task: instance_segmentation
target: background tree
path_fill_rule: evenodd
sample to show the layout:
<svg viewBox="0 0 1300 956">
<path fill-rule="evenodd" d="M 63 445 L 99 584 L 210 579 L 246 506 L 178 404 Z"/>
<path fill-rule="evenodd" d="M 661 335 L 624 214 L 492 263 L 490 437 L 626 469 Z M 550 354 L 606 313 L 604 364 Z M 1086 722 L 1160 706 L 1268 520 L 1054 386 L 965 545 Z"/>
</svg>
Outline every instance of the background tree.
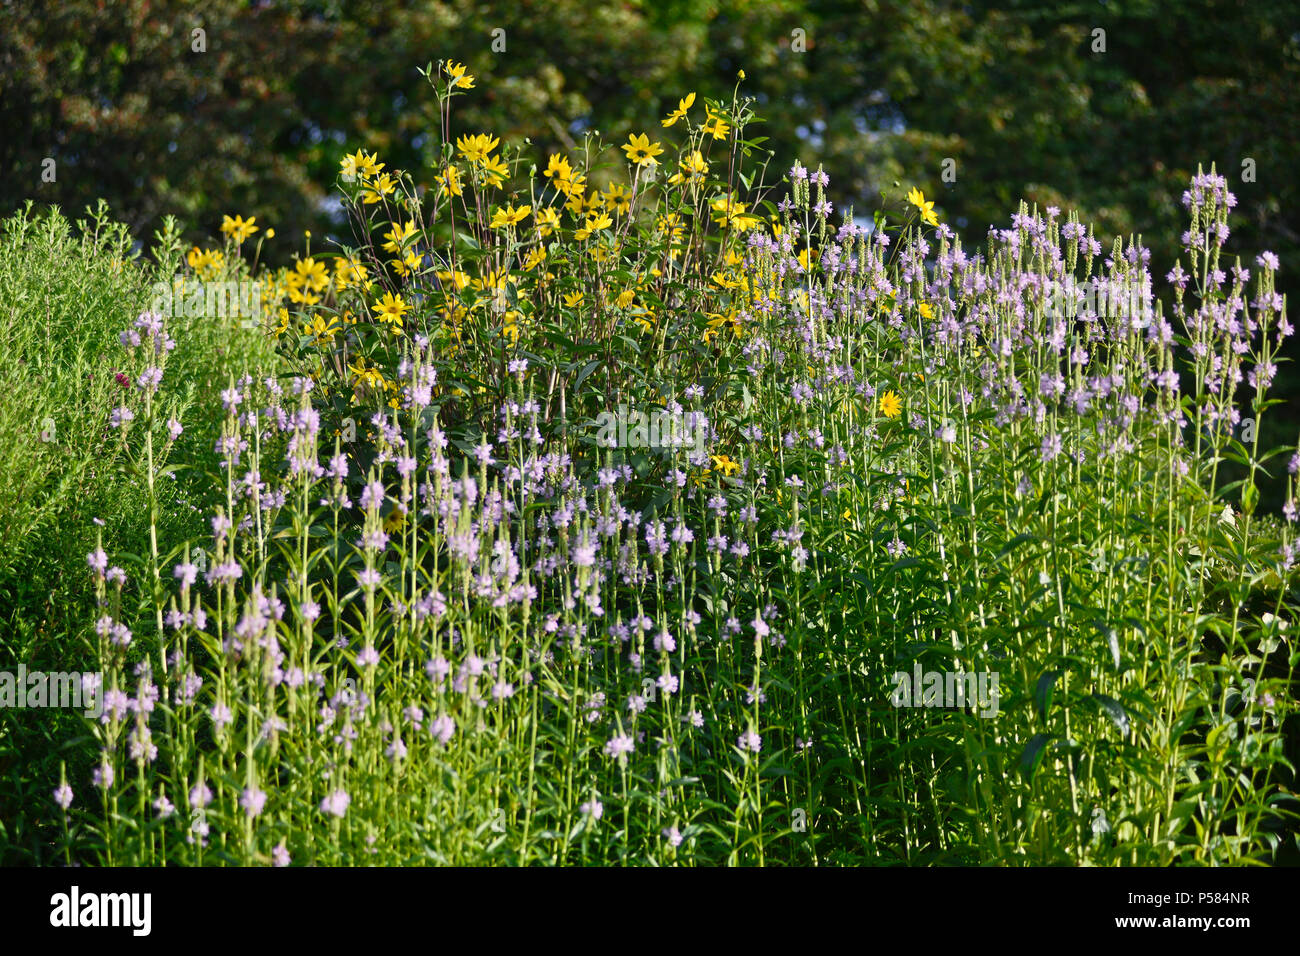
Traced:
<svg viewBox="0 0 1300 956">
<path fill-rule="evenodd" d="M 539 151 L 570 147 L 592 128 L 619 142 L 630 132 L 661 132 L 658 121 L 687 92 L 727 97 L 744 68 L 779 170 L 795 159 L 826 165 L 836 206 L 869 211 L 886 189 L 894 200 L 912 185 L 936 199 L 939 213 L 978 245 L 991 224 L 1005 224 L 1020 199 L 1077 210 L 1104 235 L 1138 233 L 1153 249 L 1152 272 L 1161 279 L 1174 261 L 1185 218 L 1178 199 L 1198 164 L 1215 163 L 1239 196 L 1233 247 L 1247 259 L 1268 248 L 1282 257 L 1281 291 L 1294 293 L 1300 268 L 1300 183 L 1288 167 L 1300 151 L 1300 134 L 1290 120 L 1300 109 L 1300 6 L 1228 0 L 1066 2 L 911 0 L 636 0 L 591 5 L 581 0 L 307 2 L 65 0 L 54 6 L 0 3 L 0 215 L 30 198 L 61 204 L 74 214 L 101 196 L 143 237 L 169 212 L 182 217 L 193 240 L 212 235 L 222 215 L 240 213 L 278 231 L 264 255 L 281 261 L 301 246 L 304 229 L 322 235 L 338 227 L 329 198 L 341 155 L 358 147 L 379 151 L 389 165 L 427 173 L 436 143 L 435 100 L 416 71 L 442 58 L 464 62 L 479 79 L 474 95 L 459 99 L 452 134 L 490 130 L 508 143 L 530 138 Z M 1297 397 L 1284 375 L 1278 394 Z M 42 181 L 52 159 L 56 181 Z"/>
</svg>

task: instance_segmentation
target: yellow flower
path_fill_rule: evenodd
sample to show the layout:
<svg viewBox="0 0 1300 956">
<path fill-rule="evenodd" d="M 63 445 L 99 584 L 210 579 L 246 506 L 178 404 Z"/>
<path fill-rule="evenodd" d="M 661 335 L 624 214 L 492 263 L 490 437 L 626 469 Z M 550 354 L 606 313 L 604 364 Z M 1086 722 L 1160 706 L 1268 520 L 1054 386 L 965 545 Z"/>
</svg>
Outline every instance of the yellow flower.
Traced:
<svg viewBox="0 0 1300 956">
<path fill-rule="evenodd" d="M 405 510 L 399 506 L 393 509 L 384 521 L 383 528 L 386 533 L 391 534 L 402 528 L 405 524 L 407 514 Z"/>
<path fill-rule="evenodd" d="M 472 162 L 484 162 L 499 143 L 499 138 L 491 137 L 487 134 L 478 134 L 473 136 L 462 136 L 457 139 L 457 147 L 463 158 Z"/>
<path fill-rule="evenodd" d="M 320 297 L 312 293 L 311 284 L 315 276 L 314 270 L 309 274 L 302 271 L 291 272 L 287 275 L 286 280 L 290 300 L 295 303 L 307 305 L 314 305 L 320 301 Z"/>
<path fill-rule="evenodd" d="M 569 160 L 559 154 L 552 153 L 549 158 L 548 164 L 543 174 L 547 178 L 562 181 L 572 181 L 573 170 Z"/>
<path fill-rule="evenodd" d="M 394 225 L 382 236 L 387 240 L 382 247 L 385 251 L 396 254 L 415 236 L 415 225 L 413 221 L 409 221 L 403 226 Z"/>
<path fill-rule="evenodd" d="M 404 314 L 412 308 L 410 305 L 406 304 L 400 295 L 395 296 L 390 292 L 386 292 L 383 298 L 375 304 L 377 320 L 389 323 L 395 331 L 400 329 Z"/>
<path fill-rule="evenodd" d="M 449 165 L 443 172 L 435 177 L 435 181 L 439 183 L 447 192 L 456 196 L 461 196 L 463 192 L 463 186 L 461 181 L 459 169 L 453 165 Z"/>
<path fill-rule="evenodd" d="M 606 213 L 601 213 L 587 220 L 583 227 L 575 232 L 575 238 L 579 241 L 583 241 L 587 239 L 595 232 L 608 228 L 612 225 L 612 220 Z"/>
<path fill-rule="evenodd" d="M 696 96 L 695 92 L 691 92 L 684 98 L 680 100 L 678 108 L 670 113 L 661 123 L 664 128 L 672 127 L 677 121 L 686 117 L 686 113 L 693 104 Z"/>
<path fill-rule="evenodd" d="M 319 292 L 328 286 L 329 280 L 325 265 L 316 261 L 313 257 L 298 260 L 295 266 L 296 272 L 290 276 L 291 283 L 296 275 L 298 283 L 308 286 L 314 292 Z"/>
<path fill-rule="evenodd" d="M 562 300 L 564 305 L 569 308 L 576 308 L 580 306 L 584 299 L 584 293 L 580 291 L 563 295 Z"/>
<path fill-rule="evenodd" d="M 743 328 L 734 309 L 725 314 L 709 313 L 708 317 L 707 328 L 703 336 L 703 341 L 708 342 L 714 339 L 724 326 L 729 328 L 736 337 L 743 332 Z"/>
<path fill-rule="evenodd" d="M 365 265 L 348 258 L 341 257 L 335 260 L 335 278 L 336 286 L 340 291 L 353 287 L 369 288 L 372 282 L 368 277 L 368 273 Z"/>
<path fill-rule="evenodd" d="M 517 343 L 520 332 L 518 322 L 521 313 L 511 310 L 504 313 L 502 329 L 503 335 L 509 339 L 510 346 L 513 348 Z"/>
<path fill-rule="evenodd" d="M 356 365 L 350 365 L 349 369 L 356 378 L 356 384 L 384 388 L 385 382 L 382 374 L 377 368 L 367 368 L 364 364 L 364 360 L 359 360 Z"/>
<path fill-rule="evenodd" d="M 340 176 L 346 181 L 350 182 L 355 180 L 358 175 L 368 178 L 374 177 L 383 169 L 385 164 L 378 162 L 376 154 L 368 154 L 359 149 L 355 154 L 349 155 L 340 161 Z"/>
<path fill-rule="evenodd" d="M 468 274 L 458 270 L 454 272 L 448 271 L 440 271 L 436 272 L 436 276 L 444 288 L 450 285 L 456 293 L 463 290 L 471 283 Z"/>
<path fill-rule="evenodd" d="M 918 308 L 921 317 L 927 320 L 932 320 L 935 314 L 932 306 L 927 303 L 921 303 Z"/>
<path fill-rule="evenodd" d="M 629 142 L 621 147 L 627 155 L 629 161 L 639 166 L 652 166 L 657 165 L 657 156 L 663 153 L 663 147 L 658 143 L 651 144 L 647 134 L 630 134 Z"/>
<path fill-rule="evenodd" d="M 685 182 L 696 183 L 701 182 L 709 170 L 709 166 L 698 150 L 694 150 L 687 158 L 679 161 L 680 171 L 669 178 L 668 183 L 675 184 Z"/>
<path fill-rule="evenodd" d="M 488 156 L 481 164 L 489 185 L 500 187 L 509 175 L 509 169 L 499 157 Z"/>
<path fill-rule="evenodd" d="M 506 205 L 505 207 L 496 211 L 490 223 L 490 228 L 497 229 L 518 225 L 531 213 L 531 206 L 523 205 L 517 208 L 512 205 Z"/>
<path fill-rule="evenodd" d="M 546 248 L 540 245 L 533 248 L 525 258 L 523 265 L 524 271 L 531 271 L 546 260 Z"/>
<path fill-rule="evenodd" d="M 709 456 L 713 463 L 713 468 L 720 472 L 725 476 L 732 475 L 740 471 L 740 464 L 734 461 L 726 455 Z"/>
<path fill-rule="evenodd" d="M 224 234 L 230 235 L 238 246 L 247 238 L 259 229 L 255 224 L 256 217 L 251 217 L 245 221 L 241 216 L 232 217 L 225 215 L 219 230 Z"/>
<path fill-rule="evenodd" d="M 601 194 L 594 193 L 587 197 L 583 197 L 583 189 L 575 187 L 569 194 L 569 198 L 565 205 L 566 209 L 576 218 L 580 219 L 589 214 L 593 214 L 604 206 L 604 200 Z"/>
<path fill-rule="evenodd" d="M 218 250 L 201 250 L 195 245 L 187 255 L 187 262 L 201 279 L 207 279 L 219 273 L 224 263 L 224 255 Z"/>
<path fill-rule="evenodd" d="M 710 134 L 717 140 L 724 139 L 730 134 L 730 127 L 722 116 L 710 112 L 707 121 L 703 128 L 703 133 Z"/>
<path fill-rule="evenodd" d="M 738 202 L 731 197 L 723 197 L 714 201 L 710 206 L 716 214 L 715 221 L 721 228 L 732 227 L 742 232 L 756 227 L 760 221 L 757 217 L 745 214 L 746 205 Z"/>
<path fill-rule="evenodd" d="M 422 263 L 422 256 L 413 248 L 406 251 L 402 259 L 394 259 L 390 261 L 391 265 L 400 276 L 409 276 L 417 273 Z"/>
<path fill-rule="evenodd" d="M 317 314 L 306 331 L 308 335 L 321 339 L 331 339 L 338 330 L 338 321 L 337 317 L 331 317 L 327 320 L 322 316 Z"/>
<path fill-rule="evenodd" d="M 466 73 L 467 68 L 465 65 L 449 61 L 446 66 L 447 72 L 451 78 L 449 88 L 453 88 L 460 87 L 466 89 L 470 89 L 474 87 L 475 77 Z"/>
<path fill-rule="evenodd" d="M 713 273 L 710 278 L 713 283 L 723 289 L 728 290 L 732 290 L 741 287 L 741 281 L 730 273 L 718 271 Z"/>
<path fill-rule="evenodd" d="M 556 189 L 568 198 L 573 198 L 575 193 L 580 195 L 585 188 L 585 174 L 574 171 L 568 159 L 558 154 L 551 154 L 546 168 L 543 173 L 546 178 L 551 179 Z"/>
<path fill-rule="evenodd" d="M 926 201 L 922 192 L 918 189 L 912 188 L 909 192 L 906 200 L 920 211 L 922 220 L 928 224 L 938 226 L 938 220 L 933 210 L 934 201 Z"/>
<path fill-rule="evenodd" d="M 616 215 L 623 215 L 630 211 L 630 190 L 624 185 L 615 183 L 610 185 L 603 195 L 604 204 L 605 208 L 609 209 Z"/>
<path fill-rule="evenodd" d="M 392 195 L 396 186 L 396 179 L 388 173 L 383 173 L 361 192 L 360 197 L 364 204 L 378 204 L 384 196 Z"/>
<path fill-rule="evenodd" d="M 887 391 L 880 397 L 879 408 L 881 413 L 888 418 L 897 418 L 901 412 L 902 405 L 899 397 L 894 391 Z"/>
<path fill-rule="evenodd" d="M 540 210 L 534 215 L 534 220 L 538 227 L 541 237 L 547 237 L 556 229 L 560 227 L 560 217 L 558 212 L 554 209 L 549 207 Z"/>
</svg>

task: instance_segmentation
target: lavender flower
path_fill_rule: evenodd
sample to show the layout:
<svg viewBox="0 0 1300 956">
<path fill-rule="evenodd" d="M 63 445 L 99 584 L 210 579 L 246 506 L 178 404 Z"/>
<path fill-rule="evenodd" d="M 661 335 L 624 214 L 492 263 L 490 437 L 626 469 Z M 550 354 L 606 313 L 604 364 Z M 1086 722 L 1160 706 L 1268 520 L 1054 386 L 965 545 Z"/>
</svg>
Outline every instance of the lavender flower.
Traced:
<svg viewBox="0 0 1300 956">
<path fill-rule="evenodd" d="M 344 816 L 350 804 L 350 795 L 344 790 L 340 789 L 332 792 L 323 799 L 320 804 L 320 812 L 339 818 Z"/>
</svg>

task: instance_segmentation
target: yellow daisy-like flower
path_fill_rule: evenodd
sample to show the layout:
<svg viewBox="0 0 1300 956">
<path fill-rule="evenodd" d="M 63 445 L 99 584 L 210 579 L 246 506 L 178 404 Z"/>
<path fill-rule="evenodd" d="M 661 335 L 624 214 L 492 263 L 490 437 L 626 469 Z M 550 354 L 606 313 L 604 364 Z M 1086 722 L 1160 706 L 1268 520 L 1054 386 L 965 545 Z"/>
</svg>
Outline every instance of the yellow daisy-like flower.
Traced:
<svg viewBox="0 0 1300 956">
<path fill-rule="evenodd" d="M 255 224 L 256 216 L 245 220 L 240 216 L 232 217 L 225 215 L 219 230 L 224 234 L 231 236 L 238 246 L 253 233 L 259 230 Z"/>
<path fill-rule="evenodd" d="M 413 307 L 405 303 L 401 295 L 394 296 L 392 292 L 386 292 L 382 299 L 375 304 L 376 319 L 391 325 L 395 331 L 400 330 L 404 314 Z"/>
<path fill-rule="evenodd" d="M 584 302 L 584 293 L 580 291 L 563 295 L 562 300 L 564 305 L 569 308 L 577 308 Z"/>
<path fill-rule="evenodd" d="M 729 135 L 731 128 L 722 116 L 710 112 L 708 119 L 703 128 L 703 133 L 712 135 L 715 140 L 725 139 Z"/>
<path fill-rule="evenodd" d="M 356 365 L 350 365 L 349 369 L 355 377 L 355 384 L 363 386 L 373 387 L 382 389 L 385 385 L 385 381 L 381 372 L 375 368 L 367 368 L 361 359 Z"/>
<path fill-rule="evenodd" d="M 414 221 L 409 221 L 403 226 L 394 225 L 382 236 L 387 240 L 382 247 L 385 251 L 395 254 L 400 253 L 402 249 L 415 235 L 415 226 Z"/>
<path fill-rule="evenodd" d="M 702 338 L 706 343 L 713 340 L 724 327 L 730 329 L 734 336 L 742 335 L 743 327 L 734 309 L 725 314 L 709 313 L 706 331 Z"/>
<path fill-rule="evenodd" d="M 573 178 L 573 169 L 568 159 L 558 154 L 552 153 L 549 158 L 548 164 L 543 173 L 546 178 L 566 182 L 571 182 Z"/>
<path fill-rule="evenodd" d="M 474 87 L 475 77 L 466 73 L 467 67 L 463 64 L 448 61 L 446 68 L 448 74 L 451 79 L 448 87 L 453 89 L 457 87 L 465 89 L 470 89 Z"/>
<path fill-rule="evenodd" d="M 359 149 L 355 154 L 345 156 L 340 162 L 340 176 L 347 182 L 355 181 L 358 176 L 369 178 L 376 176 L 383 169 L 385 164 L 378 162 L 376 154 L 368 154 Z"/>
<path fill-rule="evenodd" d="M 630 210 L 631 194 L 629 188 L 621 184 L 614 183 L 610 185 L 603 194 L 604 206 L 616 215 L 626 215 Z"/>
<path fill-rule="evenodd" d="M 186 259 L 189 266 L 202 278 L 213 267 L 214 259 L 221 254 L 216 251 L 202 250 L 195 246 L 187 254 Z"/>
<path fill-rule="evenodd" d="M 568 159 L 558 154 L 551 154 L 546 168 L 543 172 L 544 176 L 551 180 L 556 189 L 568 198 L 573 198 L 575 194 L 580 195 L 585 189 L 585 174 L 574 171 Z"/>
<path fill-rule="evenodd" d="M 510 347 L 514 348 L 517 344 L 520 332 L 518 321 L 521 317 L 521 313 L 514 310 L 510 310 L 505 313 L 503 317 L 502 333 L 509 341 Z"/>
<path fill-rule="evenodd" d="M 923 193 L 919 189 L 913 188 L 908 192 L 907 201 L 920 211 L 922 220 L 931 225 L 937 226 L 939 223 L 936 215 L 933 211 L 933 201 L 926 201 Z"/>
<path fill-rule="evenodd" d="M 455 165 L 449 165 L 442 173 L 435 176 L 435 181 L 444 189 L 449 193 L 456 196 L 461 196 L 463 193 L 463 187 L 459 170 Z"/>
<path fill-rule="evenodd" d="M 694 102 L 696 96 L 695 92 L 691 92 L 684 98 L 679 101 L 679 105 L 677 109 L 669 113 L 667 117 L 661 121 L 661 125 L 665 128 L 673 126 L 677 121 L 686 117 L 687 112 Z"/>
<path fill-rule="evenodd" d="M 746 204 L 738 202 L 732 197 L 722 197 L 711 203 L 711 207 L 715 213 L 715 222 L 721 227 L 725 228 L 730 227 L 742 232 L 756 227 L 761 222 L 756 216 L 746 214 Z"/>
<path fill-rule="evenodd" d="M 879 411 L 887 418 L 897 418 L 901 413 L 902 405 L 900 397 L 894 391 L 887 391 L 881 397 L 879 403 Z"/>
<path fill-rule="evenodd" d="M 564 206 L 576 219 L 580 219 L 603 208 L 604 200 L 601 194 L 593 192 L 590 196 L 583 196 L 583 189 L 576 189 L 570 192 L 568 200 Z"/>
<path fill-rule="evenodd" d="M 471 136 L 462 136 L 457 139 L 457 148 L 463 158 L 469 161 L 482 163 L 486 161 L 499 144 L 499 138 L 493 137 L 487 134 L 478 134 Z"/>
<path fill-rule="evenodd" d="M 405 277 L 418 273 L 422 263 L 422 256 L 413 248 L 407 250 L 402 258 L 391 260 L 390 264 L 399 275 Z"/>
<path fill-rule="evenodd" d="M 539 245 L 530 250 L 523 263 L 523 267 L 525 271 L 532 271 L 545 261 L 547 253 L 545 247 Z"/>
<path fill-rule="evenodd" d="M 332 339 L 339 327 L 338 319 L 332 316 L 327 319 L 319 314 L 314 317 L 312 323 L 306 328 L 306 334 L 319 339 Z"/>
<path fill-rule="evenodd" d="M 708 470 L 717 470 L 725 476 L 733 475 L 739 472 L 740 468 L 740 464 L 736 462 L 726 455 L 711 455 L 710 458 L 713 463 L 713 468 Z"/>
<path fill-rule="evenodd" d="M 320 301 L 320 297 L 314 294 L 310 286 L 308 276 L 298 272 L 293 272 L 288 275 L 286 279 L 289 297 L 292 302 L 304 305 L 315 305 Z"/>
<path fill-rule="evenodd" d="M 627 155 L 629 161 L 639 166 L 653 166 L 658 164 L 656 157 L 664 152 L 660 143 L 651 143 L 647 134 L 630 134 L 628 143 L 621 146 Z"/>
<path fill-rule="evenodd" d="M 701 182 L 709 170 L 709 165 L 703 158 L 699 150 L 693 150 L 689 156 L 679 162 L 679 171 L 669 178 L 668 183 L 675 184 L 686 182 L 695 183 Z"/>
<path fill-rule="evenodd" d="M 290 281 L 297 281 L 308 287 L 314 292 L 320 292 L 328 286 L 329 282 L 328 274 L 324 263 L 318 262 L 312 257 L 301 259 L 295 264 L 295 273 L 290 276 Z"/>
<path fill-rule="evenodd" d="M 918 310 L 922 318 L 927 320 L 931 320 L 934 318 L 935 314 L 933 307 L 927 303 L 922 303 L 918 306 Z"/>
<path fill-rule="evenodd" d="M 459 292 L 468 287 L 470 283 L 470 277 L 465 273 L 457 269 L 454 273 L 450 271 L 437 271 L 436 276 L 444 289 L 451 287 L 454 291 Z"/>
<path fill-rule="evenodd" d="M 367 289 L 372 285 L 366 266 L 351 259 L 341 257 L 335 260 L 335 279 L 336 287 L 340 290 L 356 287 Z"/>
<path fill-rule="evenodd" d="M 360 196 L 363 204 L 377 204 L 386 196 L 393 194 L 397 183 L 396 179 L 388 173 L 383 173 L 371 182 L 362 192 Z"/>
<path fill-rule="evenodd" d="M 506 205 L 505 207 L 496 211 L 490 223 L 490 228 L 497 229 L 518 225 L 531 213 L 531 206 L 523 205 L 516 208 L 512 205 Z"/>
<path fill-rule="evenodd" d="M 583 241 L 587 239 L 593 234 L 598 231 L 608 228 L 612 225 L 612 220 L 606 213 L 601 213 L 588 219 L 582 228 L 575 232 L 575 238 L 579 241 Z"/>
<path fill-rule="evenodd" d="M 395 507 L 386 518 L 383 525 L 383 530 L 389 534 L 395 533 L 405 525 L 407 514 L 405 510 L 400 507 Z"/>
<path fill-rule="evenodd" d="M 509 176 L 509 167 L 498 157 L 490 156 L 482 163 L 482 167 L 486 181 L 489 185 L 500 188 Z"/>
<path fill-rule="evenodd" d="M 558 211 L 550 207 L 536 211 L 534 216 L 534 220 L 538 227 L 539 234 L 543 237 L 551 235 L 554 230 L 560 228 L 560 217 Z"/>
</svg>

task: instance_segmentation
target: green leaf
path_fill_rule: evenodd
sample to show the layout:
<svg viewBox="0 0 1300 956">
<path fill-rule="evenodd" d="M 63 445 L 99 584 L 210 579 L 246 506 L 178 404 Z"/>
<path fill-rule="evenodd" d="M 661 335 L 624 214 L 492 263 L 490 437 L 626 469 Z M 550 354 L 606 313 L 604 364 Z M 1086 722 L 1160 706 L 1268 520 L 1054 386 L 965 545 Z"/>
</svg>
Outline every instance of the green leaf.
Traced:
<svg viewBox="0 0 1300 956">
<path fill-rule="evenodd" d="M 1045 672 L 1037 679 L 1034 694 L 1035 704 L 1041 719 L 1046 721 L 1047 711 L 1050 706 L 1053 688 L 1056 679 L 1062 675 L 1063 671 L 1058 669 Z"/>
<path fill-rule="evenodd" d="M 1130 718 L 1122 705 L 1114 699 L 1106 695 L 1098 694 L 1092 694 L 1092 698 L 1111 719 L 1115 724 L 1122 736 L 1128 736 L 1131 725 Z"/>
<path fill-rule="evenodd" d="M 1027 780 L 1031 780 L 1037 771 L 1044 749 L 1049 742 L 1054 739 L 1056 735 L 1040 733 L 1033 736 L 1022 751 L 1018 763 L 1019 771 Z"/>
</svg>

